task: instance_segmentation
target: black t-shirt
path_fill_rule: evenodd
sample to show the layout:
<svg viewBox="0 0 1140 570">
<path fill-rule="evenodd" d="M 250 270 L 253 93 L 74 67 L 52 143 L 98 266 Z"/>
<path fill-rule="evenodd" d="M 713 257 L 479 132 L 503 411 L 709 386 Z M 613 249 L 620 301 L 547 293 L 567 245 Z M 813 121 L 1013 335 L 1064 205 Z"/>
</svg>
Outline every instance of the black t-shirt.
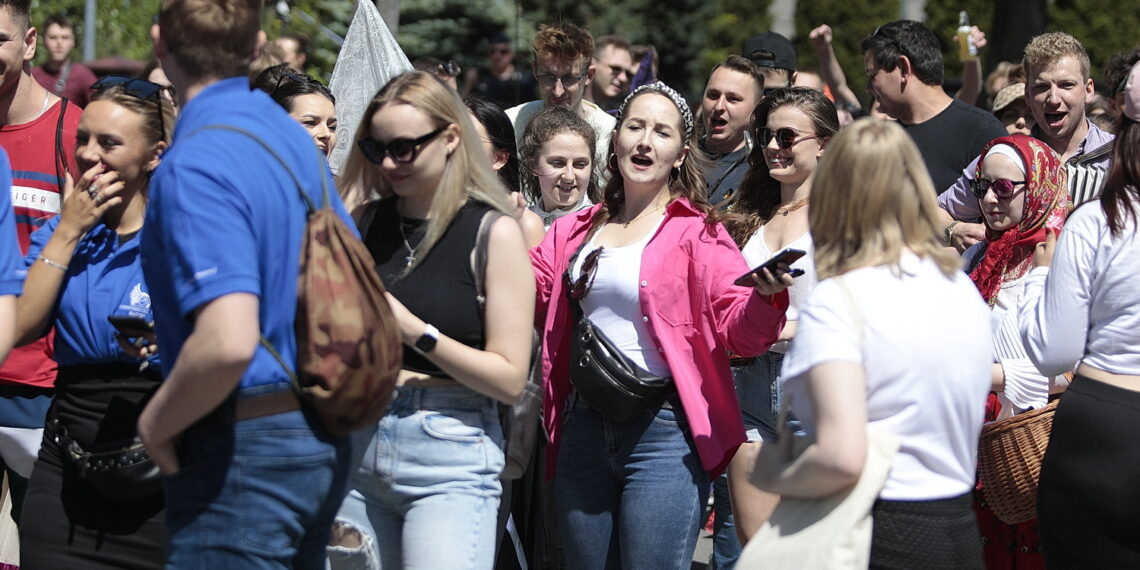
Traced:
<svg viewBox="0 0 1140 570">
<path fill-rule="evenodd" d="M 475 283 L 471 265 L 471 256 L 482 217 L 490 208 L 482 203 L 468 201 L 459 211 L 439 240 L 425 256 L 418 249 L 426 230 L 426 220 L 402 219 L 396 208 L 396 198 L 382 200 L 367 232 L 365 242 L 375 261 L 377 270 L 386 288 L 415 315 L 435 327 L 444 335 L 469 346 L 482 349 L 485 343 L 482 314 L 477 304 Z M 449 377 L 429 360 L 412 350 L 404 350 L 403 369 L 445 378 Z M 417 265 L 405 274 L 409 247 L 416 251 Z"/>
<path fill-rule="evenodd" d="M 480 77 L 475 87 L 474 92 L 504 110 L 539 98 L 537 83 L 535 78 L 530 71 L 516 67 L 515 71 L 506 79 L 500 79 L 496 77 L 488 70 L 480 70 Z"/>
<path fill-rule="evenodd" d="M 968 105 L 954 98 L 946 109 L 934 117 L 920 124 L 910 125 L 899 122 L 912 138 L 921 154 L 933 181 L 936 193 L 941 194 L 956 182 L 965 168 L 979 155 L 983 146 L 990 141 L 1008 134 L 1005 128 L 994 115 L 976 107 Z"/>
</svg>

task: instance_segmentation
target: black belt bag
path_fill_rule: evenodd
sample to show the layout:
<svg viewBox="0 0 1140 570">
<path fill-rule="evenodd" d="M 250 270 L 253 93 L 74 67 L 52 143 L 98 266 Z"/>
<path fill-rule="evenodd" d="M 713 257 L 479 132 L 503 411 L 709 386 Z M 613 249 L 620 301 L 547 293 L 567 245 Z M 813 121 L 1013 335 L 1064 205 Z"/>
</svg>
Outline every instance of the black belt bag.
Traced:
<svg viewBox="0 0 1140 570">
<path fill-rule="evenodd" d="M 92 488 L 111 501 L 124 503 L 133 502 L 150 497 L 162 491 L 163 477 L 158 467 L 146 452 L 139 437 L 130 439 L 97 444 L 90 449 L 86 449 L 72 439 L 65 427 L 55 418 L 48 421 L 45 427 L 48 437 L 58 445 L 65 466 L 71 468 L 79 478 L 90 484 Z"/>
<path fill-rule="evenodd" d="M 675 394 L 675 386 L 671 377 L 659 377 L 639 367 L 621 352 L 586 316 L 582 315 L 576 324 L 572 342 L 570 379 L 580 399 L 607 418 L 619 421 L 625 421 L 645 412 L 662 407 L 667 398 Z"/>
</svg>

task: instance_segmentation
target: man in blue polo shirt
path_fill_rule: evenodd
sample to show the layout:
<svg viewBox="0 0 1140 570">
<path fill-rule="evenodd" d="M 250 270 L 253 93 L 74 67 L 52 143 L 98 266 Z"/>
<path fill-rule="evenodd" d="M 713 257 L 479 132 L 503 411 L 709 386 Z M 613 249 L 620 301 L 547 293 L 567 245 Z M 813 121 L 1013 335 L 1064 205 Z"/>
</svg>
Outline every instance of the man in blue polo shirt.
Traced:
<svg viewBox="0 0 1140 570">
<path fill-rule="evenodd" d="M 16 307 L 16 297 L 22 293 L 23 280 L 26 274 L 18 246 L 15 217 L 11 201 L 10 192 L 12 178 L 7 153 L 0 149 L 0 364 L 5 359 L 13 344 L 15 333 Z"/>
<path fill-rule="evenodd" d="M 171 536 L 168 568 L 322 567 L 332 519 L 345 493 L 349 457 L 347 439 L 328 436 L 298 402 L 284 370 L 258 340 L 264 334 L 286 362 L 296 362 L 294 326 L 298 261 L 307 212 L 289 171 L 252 137 L 238 132 L 206 127 L 223 126 L 244 130 L 269 143 L 317 204 L 323 180 L 332 185 L 331 175 L 306 132 L 264 93 L 250 90 L 244 72 L 265 38 L 259 29 L 260 0 L 163 0 L 157 27 L 151 29 L 157 58 L 183 99 L 183 110 L 170 148 L 150 182 L 150 202 L 142 241 L 145 278 L 151 287 L 159 345 L 164 355 L 165 380 L 139 419 L 139 433 L 155 461 L 167 474 L 167 522 Z M 333 193 L 341 217 L 349 219 Z"/>
</svg>

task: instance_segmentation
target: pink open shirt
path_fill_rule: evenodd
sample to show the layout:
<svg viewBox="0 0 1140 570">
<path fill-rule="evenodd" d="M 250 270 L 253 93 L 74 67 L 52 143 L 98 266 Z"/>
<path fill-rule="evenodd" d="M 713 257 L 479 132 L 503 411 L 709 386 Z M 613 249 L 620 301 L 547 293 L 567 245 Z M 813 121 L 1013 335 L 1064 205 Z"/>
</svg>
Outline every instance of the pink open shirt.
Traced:
<svg viewBox="0 0 1140 570">
<path fill-rule="evenodd" d="M 786 291 L 769 298 L 758 295 L 753 288 L 733 285 L 733 281 L 749 269 L 735 244 L 721 224 L 707 224 L 705 216 L 684 199 L 676 199 L 667 207 L 665 220 L 645 248 L 640 269 L 640 310 L 648 319 L 648 329 L 671 370 L 702 464 L 714 477 L 721 473 L 745 437 L 726 350 L 745 357 L 762 354 L 775 342 L 784 324 L 788 298 Z M 574 323 L 563 277 L 571 256 L 585 239 L 593 216 L 599 205 L 556 220 L 541 243 L 530 251 L 537 284 L 536 322 L 542 333 L 545 423 L 553 445 L 548 454 L 548 476 L 554 473 L 565 401 L 571 390 L 569 375 L 569 342 Z"/>
</svg>

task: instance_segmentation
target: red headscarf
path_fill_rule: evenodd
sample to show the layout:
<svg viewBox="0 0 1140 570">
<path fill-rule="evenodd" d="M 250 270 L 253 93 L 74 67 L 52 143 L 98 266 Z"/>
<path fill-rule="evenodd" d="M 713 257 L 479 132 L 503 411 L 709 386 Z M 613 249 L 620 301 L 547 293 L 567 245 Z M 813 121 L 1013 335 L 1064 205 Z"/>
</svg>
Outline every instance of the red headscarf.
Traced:
<svg viewBox="0 0 1140 570">
<path fill-rule="evenodd" d="M 1072 207 L 1066 186 L 1066 172 L 1058 155 L 1041 141 L 1025 135 L 1017 134 L 993 140 L 983 148 L 975 176 L 980 176 L 984 159 L 994 146 L 1004 144 L 1013 147 L 1024 163 L 1026 188 L 1023 194 L 1025 203 L 1023 220 L 1015 227 L 999 232 L 989 227 L 987 221 L 986 236 L 987 248 L 981 261 L 970 275 L 985 300 L 992 306 L 1002 284 L 1022 276 L 1032 268 L 1035 245 L 1044 241 L 1046 227 L 1058 233 Z"/>
</svg>

